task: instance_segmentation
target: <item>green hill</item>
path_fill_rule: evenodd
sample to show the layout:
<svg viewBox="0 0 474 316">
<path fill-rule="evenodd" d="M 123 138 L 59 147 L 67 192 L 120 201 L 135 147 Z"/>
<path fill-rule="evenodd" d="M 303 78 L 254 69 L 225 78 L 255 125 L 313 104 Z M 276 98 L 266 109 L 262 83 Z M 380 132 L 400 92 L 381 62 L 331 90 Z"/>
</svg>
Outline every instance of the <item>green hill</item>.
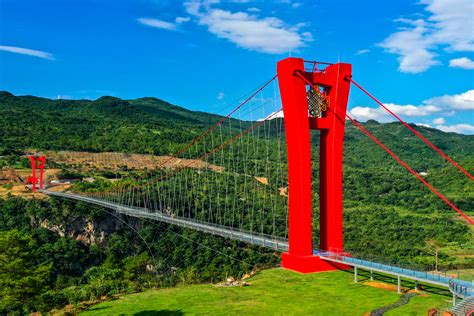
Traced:
<svg viewBox="0 0 474 316">
<path fill-rule="evenodd" d="M 0 145 L 0 156 L 8 157 L 26 149 L 53 150 L 69 150 L 99 152 L 111 151 L 163 155 L 175 153 L 221 117 L 213 114 L 191 111 L 159 99 L 149 97 L 129 100 L 106 96 L 95 100 L 53 100 L 29 96 L 15 96 L 7 92 L 0 92 L 0 129 L 3 133 Z M 445 204 L 354 126 L 348 122 L 345 140 L 344 159 L 344 190 L 346 242 L 351 250 L 376 257 L 381 255 L 394 260 L 412 261 L 416 257 L 420 257 L 419 263 L 425 264 L 427 255 L 423 249 L 425 239 L 437 239 L 458 245 L 467 243 L 472 240 L 468 227 L 458 220 L 458 216 Z M 428 181 L 437 187 L 456 205 L 470 214 L 474 208 L 474 187 L 471 181 L 429 148 L 399 123 L 379 124 L 373 120 L 363 124 L 418 172 L 426 172 Z M 474 171 L 474 136 L 447 133 L 434 129 L 416 126 L 419 131 L 473 174 Z M 315 157 L 318 150 L 318 132 L 312 135 Z M 457 263 L 469 266 L 474 263 L 465 256 Z M 314 179 L 318 178 L 318 164 L 314 164 Z M 319 186 L 316 181 L 313 189 L 317 192 Z M 386 244 L 394 245 L 387 250 Z M 262 160 L 260 164 L 264 166 L 266 162 Z"/>
<path fill-rule="evenodd" d="M 229 315 L 233 314 L 258 315 L 364 315 L 376 309 L 396 302 L 400 298 L 396 292 L 378 288 L 361 283 L 353 283 L 352 274 L 340 271 L 304 275 L 281 269 L 263 270 L 249 280 L 251 286 L 241 287 L 220 287 L 208 284 L 198 285 L 179 286 L 174 288 L 148 291 L 142 293 L 123 296 L 118 299 L 96 305 L 80 315 Z M 425 315 L 428 309 L 438 307 L 445 307 L 449 300 L 449 295 L 445 296 L 437 294 L 425 293 L 412 298 L 408 304 L 392 310 L 384 315 Z"/>
<path fill-rule="evenodd" d="M 0 297 L 8 298 L 0 302 L 0 313 L 44 311 L 70 303 L 118 294 L 138 292 L 153 288 L 167 287 L 188 282 L 205 282 L 221 280 L 227 276 L 240 276 L 256 267 L 273 267 L 279 265 L 279 255 L 268 250 L 153 221 L 128 218 L 98 207 L 58 199 L 32 200 L 12 197 L 0 200 L 0 247 L 11 266 L 24 268 L 0 271 Z M 344 247 L 352 253 L 375 261 L 400 264 L 423 270 L 433 269 L 435 259 L 433 246 L 426 245 L 428 241 L 438 244 L 439 269 L 450 270 L 474 267 L 473 244 L 474 231 L 448 207 L 352 125 L 348 123 L 344 153 Z M 0 167 L 28 166 L 28 161 L 20 156 L 28 149 L 98 152 L 109 151 L 166 155 L 175 153 L 221 117 L 216 115 L 190 111 L 155 98 L 126 100 L 106 96 L 95 100 L 53 100 L 28 96 L 14 96 L 7 92 L 0 92 Z M 474 188 L 472 182 L 428 148 L 398 123 L 381 124 L 370 121 L 363 124 L 418 172 L 427 172 L 426 179 L 437 187 L 460 208 L 472 215 L 474 207 Z M 418 130 L 470 171 L 474 172 L 474 136 L 460 135 L 417 126 Z M 354 288 L 381 291 L 358 284 L 353 286 L 347 273 L 328 274 L 328 278 L 341 277 L 327 296 L 345 303 L 342 308 L 351 308 L 364 301 L 364 296 L 344 292 Z M 325 274 L 310 276 L 284 277 L 295 282 L 290 284 L 302 292 L 316 295 L 292 307 L 324 305 L 327 299 L 319 295 L 327 290 L 317 286 Z M 240 290 L 255 294 L 260 307 L 266 309 L 265 294 L 278 293 L 278 286 L 271 284 L 270 279 L 282 280 L 277 276 L 270 276 L 266 282 L 264 272 L 252 281 L 263 286 L 240 289 L 221 289 L 238 295 Z M 94 183 L 78 182 L 88 187 L 111 184 L 104 175 L 93 171 L 78 178 L 94 176 L 103 179 Z M 220 298 L 216 290 L 206 284 L 182 291 L 195 294 L 200 300 L 204 300 L 195 289 L 209 289 L 211 297 Z M 314 208 L 314 244 L 318 243 L 318 211 Z M 356 310 L 362 313 L 379 306 L 368 301 Z M 170 302 L 150 309 L 177 310 L 176 306 L 165 305 L 173 302 L 170 297 Z M 386 301 L 380 301 L 380 305 L 394 302 L 398 296 L 389 292 Z M 316 154 L 318 133 L 313 133 L 313 149 Z M 314 182 L 314 200 L 317 201 L 318 182 Z M 172 289 L 144 294 L 174 293 Z M 73 167 L 61 166 L 70 174 L 74 174 Z M 316 164 L 312 175 L 317 179 L 319 171 Z M 148 304 L 162 301 L 154 297 Z M 268 161 L 255 161 L 262 167 Z M 426 300 L 418 296 L 413 302 Z M 241 297 L 246 303 L 250 298 Z M 345 299 L 353 300 L 346 304 Z"/>
<path fill-rule="evenodd" d="M 0 129 L 3 135 L 0 145 L 0 153 L 15 149 L 33 148 L 59 150 L 79 150 L 99 152 L 106 151 L 114 151 L 159 154 L 167 154 L 176 150 L 178 145 L 185 143 L 193 139 L 200 130 L 219 119 L 216 115 L 190 111 L 155 98 L 144 98 L 128 101 L 112 97 L 102 97 L 94 101 L 84 100 L 53 100 L 29 96 L 23 96 L 17 97 L 7 92 L 0 92 Z"/>
<path fill-rule="evenodd" d="M 205 128 L 219 120 L 221 116 L 203 112 L 191 111 L 156 98 L 148 97 L 131 100 L 123 100 L 115 97 L 105 96 L 95 100 L 54 100 L 30 96 L 15 96 L 8 92 L 0 91 L 0 129 L 3 133 L 0 145 L 0 154 L 9 149 L 37 148 L 43 150 L 112 151 L 157 154 L 168 154 L 176 152 L 178 147 L 193 139 Z M 401 125 L 397 123 L 380 124 L 370 120 L 366 125 L 374 134 L 382 139 L 389 147 L 393 147 L 415 165 L 415 169 L 423 169 L 442 166 L 446 163 L 432 154 L 433 152 Z M 431 128 L 416 126 L 419 130 L 441 149 L 472 171 L 474 167 L 472 156 L 474 152 L 474 136 L 447 133 Z M 371 141 L 353 126 L 348 124 L 345 150 L 346 164 L 359 167 L 368 167 L 385 157 L 383 151 L 372 151 Z M 313 141 L 317 145 L 317 134 L 314 134 Z M 244 127 L 250 123 L 243 121 Z"/>
</svg>

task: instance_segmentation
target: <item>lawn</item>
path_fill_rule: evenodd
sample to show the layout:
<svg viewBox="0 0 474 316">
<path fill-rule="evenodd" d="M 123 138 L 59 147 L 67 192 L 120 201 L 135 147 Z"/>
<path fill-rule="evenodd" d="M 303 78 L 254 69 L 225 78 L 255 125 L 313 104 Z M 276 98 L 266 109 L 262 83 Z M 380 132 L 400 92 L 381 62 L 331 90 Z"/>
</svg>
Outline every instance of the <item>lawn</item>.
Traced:
<svg viewBox="0 0 474 316">
<path fill-rule="evenodd" d="M 396 292 L 367 285 L 362 282 L 354 283 L 352 273 L 340 271 L 304 275 L 280 269 L 264 270 L 249 280 L 252 285 L 245 287 L 219 287 L 208 284 L 185 286 L 159 290 L 153 290 L 142 293 L 123 296 L 116 300 L 105 302 L 92 307 L 83 315 L 172 315 L 197 314 L 220 315 L 236 314 L 249 315 L 364 315 L 377 308 L 394 303 L 398 300 L 399 296 Z M 413 298 L 409 304 L 387 313 L 386 315 L 426 315 L 427 309 L 445 306 L 450 296 L 428 293 Z"/>
</svg>

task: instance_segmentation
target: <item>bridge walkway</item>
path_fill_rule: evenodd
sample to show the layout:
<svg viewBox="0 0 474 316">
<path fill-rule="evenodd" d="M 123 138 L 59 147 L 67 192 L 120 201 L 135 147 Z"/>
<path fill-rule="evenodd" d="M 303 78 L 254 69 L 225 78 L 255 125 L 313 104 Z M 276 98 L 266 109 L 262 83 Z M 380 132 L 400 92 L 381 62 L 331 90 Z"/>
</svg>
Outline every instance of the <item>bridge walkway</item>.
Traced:
<svg viewBox="0 0 474 316">
<path fill-rule="evenodd" d="M 71 199 L 104 207 L 117 211 L 119 213 L 135 217 L 151 219 L 203 232 L 222 237 L 240 241 L 250 244 L 259 246 L 283 252 L 288 251 L 288 241 L 283 239 L 276 239 L 272 236 L 262 235 L 257 235 L 245 231 L 198 221 L 186 218 L 168 215 L 158 211 L 154 211 L 144 208 L 139 208 L 126 206 L 94 198 L 68 193 L 56 192 L 45 190 L 39 192 L 52 196 Z M 428 272 L 424 272 L 375 262 L 352 257 L 343 252 L 333 252 L 314 250 L 314 255 L 318 255 L 325 260 L 350 266 L 354 268 L 354 279 L 357 280 L 357 269 L 362 269 L 390 275 L 397 277 L 398 281 L 398 291 L 401 292 L 401 278 L 412 280 L 418 282 L 447 288 L 452 292 L 454 296 L 464 298 L 474 296 L 474 284 L 470 282 Z"/>
<path fill-rule="evenodd" d="M 333 262 L 348 265 L 354 267 L 354 280 L 357 281 L 357 268 L 391 275 L 397 277 L 398 281 L 398 292 L 401 293 L 401 278 L 408 279 L 418 282 L 448 288 L 455 296 L 463 298 L 474 296 L 474 283 L 434 273 L 414 270 L 396 266 L 379 263 L 352 257 L 345 253 L 331 252 L 315 250 L 313 254 L 320 256 L 322 259 Z"/>
</svg>

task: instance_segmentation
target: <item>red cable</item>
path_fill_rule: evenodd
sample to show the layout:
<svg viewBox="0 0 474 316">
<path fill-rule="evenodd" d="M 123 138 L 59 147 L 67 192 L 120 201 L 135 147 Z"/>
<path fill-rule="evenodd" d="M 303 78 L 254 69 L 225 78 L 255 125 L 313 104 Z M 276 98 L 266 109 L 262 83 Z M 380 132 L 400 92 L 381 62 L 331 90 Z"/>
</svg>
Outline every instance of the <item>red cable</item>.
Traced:
<svg viewBox="0 0 474 316">
<path fill-rule="evenodd" d="M 220 125 L 244 105 L 247 103 L 261 91 L 277 77 L 277 75 L 276 74 L 273 78 L 268 81 L 251 95 L 228 114 L 220 120 L 210 127 L 202 134 L 193 141 L 186 146 L 171 157 L 167 160 L 169 161 L 174 158 L 178 157 L 180 154 L 184 152 L 210 132 Z"/>
<path fill-rule="evenodd" d="M 244 135 L 248 133 L 257 127 L 270 119 L 279 113 L 282 109 L 274 112 L 263 120 L 259 121 L 251 126 L 247 129 L 230 139 L 218 146 L 214 148 L 210 151 L 193 160 L 186 164 L 180 166 L 174 169 L 174 174 L 183 169 L 190 166 L 195 160 L 201 160 L 206 157 L 212 154 L 237 140 Z M 171 175 L 165 175 L 165 176 L 155 179 L 149 181 L 140 185 L 135 185 L 130 188 L 133 189 L 140 188 L 162 180 Z"/>
<path fill-rule="evenodd" d="M 142 179 L 156 170 L 163 166 L 171 160 L 176 158 L 187 150 L 217 127 L 220 125 L 243 106 L 247 103 L 274 80 L 278 76 L 275 75 L 263 85 L 246 99 L 242 102 L 234 109 L 229 113 L 218 121 L 190 143 L 176 153 L 154 168 L 142 175 L 134 179 L 134 181 L 138 181 Z M 103 193 L 112 191 L 117 188 L 111 188 L 102 192 Z M 126 182 L 130 184 L 130 181 Z M 125 184 L 121 186 L 128 185 Z"/>
<path fill-rule="evenodd" d="M 273 77 L 251 95 L 245 100 L 241 103 L 233 110 L 230 113 L 223 117 L 220 120 L 210 127 L 203 133 L 195 139 L 190 143 L 159 165 L 153 170 L 155 170 L 159 167 L 164 165 L 168 162 L 175 158 L 176 158 L 187 150 L 217 127 L 220 125 L 243 106 L 247 103 L 261 91 L 276 78 L 276 74 Z M 141 179 L 151 172 L 149 172 L 136 179 L 137 181 Z"/>
<path fill-rule="evenodd" d="M 407 128 L 412 131 L 415 135 L 421 139 L 429 146 L 436 151 L 467 176 L 472 180 L 474 180 L 474 176 L 472 175 L 458 164 L 451 158 L 432 143 L 412 127 L 404 121 L 396 114 L 389 109 L 381 102 L 351 78 L 346 78 L 349 80 L 357 87 L 378 104 L 399 121 Z"/>
<path fill-rule="evenodd" d="M 412 169 L 399 157 L 389 149 L 380 141 L 373 135 L 355 120 L 346 113 L 346 117 L 355 125 L 360 129 L 376 143 L 388 153 L 400 164 L 404 167 L 431 190 L 434 193 L 469 222 L 471 225 L 474 224 L 474 221 L 459 209 L 435 188 L 424 179 L 416 172 Z M 295 75 L 299 76 L 306 83 L 312 87 L 317 91 L 316 87 L 305 78 L 301 73 L 297 72 Z M 370 96 L 379 103 L 381 103 L 373 97 L 361 87 L 356 84 L 351 78 L 347 78 Z M 401 119 L 399 118 L 400 121 L 405 124 Z"/>
<path fill-rule="evenodd" d="M 453 204 L 443 195 L 424 179 L 416 172 L 412 169 L 399 157 L 389 149 L 379 140 L 372 134 L 367 130 L 360 124 L 350 116 L 346 113 L 346 117 L 355 125 L 377 144 L 389 154 L 400 164 L 404 167 L 431 190 L 434 193 L 464 218 L 472 225 L 474 221 L 459 209 Z"/>
</svg>

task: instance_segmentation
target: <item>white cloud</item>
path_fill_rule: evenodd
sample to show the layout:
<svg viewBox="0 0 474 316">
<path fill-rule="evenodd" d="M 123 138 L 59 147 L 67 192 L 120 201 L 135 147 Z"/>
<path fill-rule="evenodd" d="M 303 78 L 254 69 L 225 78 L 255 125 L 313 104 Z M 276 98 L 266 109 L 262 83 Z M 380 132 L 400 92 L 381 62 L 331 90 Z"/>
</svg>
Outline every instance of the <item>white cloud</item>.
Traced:
<svg viewBox="0 0 474 316">
<path fill-rule="evenodd" d="M 469 90 L 463 93 L 452 95 L 445 95 L 429 99 L 423 102 L 425 104 L 435 105 L 436 106 L 451 110 L 474 110 L 474 90 Z"/>
<path fill-rule="evenodd" d="M 413 105 L 400 105 L 390 103 L 386 104 L 385 104 L 391 111 L 396 113 L 400 115 L 412 117 L 413 116 L 426 116 L 441 112 L 443 111 L 443 108 L 431 104 L 415 106 Z"/>
<path fill-rule="evenodd" d="M 419 117 L 432 115 L 438 113 L 445 111 L 443 108 L 431 105 L 422 105 L 418 106 L 412 105 L 399 105 L 391 103 L 386 103 L 385 106 L 393 112 L 400 116 L 413 117 Z M 381 122 L 388 122 L 396 120 L 382 108 L 374 108 L 357 106 L 350 110 L 350 112 L 356 119 L 361 121 L 374 120 Z"/>
<path fill-rule="evenodd" d="M 426 10 L 432 14 L 428 19 L 433 25 L 433 29 L 431 36 L 436 43 L 445 44 L 449 45 L 448 49 L 455 51 L 474 51 L 474 34 L 473 30 L 474 26 L 474 6 L 471 0 L 422 0 L 421 4 L 427 4 Z"/>
<path fill-rule="evenodd" d="M 185 5 L 186 12 L 194 16 L 200 15 L 199 10 L 200 12 L 201 7 L 204 6 L 208 8 L 210 4 L 202 3 L 200 1 L 192 0 L 193 1 L 185 2 L 184 3 L 184 7 Z"/>
<path fill-rule="evenodd" d="M 474 61 L 466 57 L 462 57 L 460 58 L 452 59 L 449 61 L 449 65 L 450 67 L 468 69 L 474 69 Z"/>
<path fill-rule="evenodd" d="M 10 46 L 4 46 L 0 45 L 0 49 L 1 51 L 5 51 L 13 53 L 27 55 L 41 58 L 46 59 L 53 60 L 55 59 L 51 53 L 35 50 L 25 48 Z"/>
<path fill-rule="evenodd" d="M 438 125 L 434 127 L 445 132 L 452 132 L 460 134 L 474 134 L 474 125 L 468 124 L 464 124 L 460 123 L 462 124 L 457 124 L 449 126 L 443 125 Z"/>
<path fill-rule="evenodd" d="M 252 12 L 258 12 L 256 13 L 260 12 L 260 9 L 259 9 L 255 7 L 251 7 L 247 9 L 247 11 Z"/>
<path fill-rule="evenodd" d="M 383 109 L 379 108 L 375 109 L 376 108 L 362 107 L 359 106 L 354 108 L 349 111 L 350 115 L 359 121 L 375 120 L 382 123 L 392 122 L 396 120 L 387 114 Z M 427 127 L 435 128 L 445 132 L 452 132 L 460 134 L 474 134 L 474 125 L 466 124 L 445 125 L 446 122 L 444 118 L 437 118 L 433 120 L 434 127 L 426 123 L 416 123 L 416 125 Z M 425 116 L 423 111 L 417 112 L 411 112 L 411 109 L 406 112 L 413 114 L 410 116 Z M 398 112 L 394 113 L 402 114 Z M 403 106 L 397 106 L 400 107 L 405 107 Z M 393 107 L 390 109 L 393 110 Z"/>
<path fill-rule="evenodd" d="M 157 19 L 147 18 L 139 18 L 138 21 L 140 23 L 149 26 L 162 29 L 168 30 L 175 31 L 177 28 L 176 24 L 169 22 Z"/>
<path fill-rule="evenodd" d="M 72 96 L 68 95 L 58 95 L 57 98 L 57 100 L 69 100 L 73 99 Z"/>
<path fill-rule="evenodd" d="M 222 100 L 225 96 L 226 95 L 222 92 L 219 92 L 217 95 L 217 99 L 220 100 Z"/>
<path fill-rule="evenodd" d="M 374 120 L 381 122 L 385 122 L 394 121 L 380 108 L 372 108 L 368 107 L 356 106 L 349 111 L 349 114 L 357 120 L 359 121 L 363 121 Z"/>
<path fill-rule="evenodd" d="M 437 114 L 441 114 L 445 116 L 451 116 L 458 111 L 465 111 L 474 110 L 474 90 L 469 90 L 463 93 L 451 95 L 447 95 L 431 98 L 423 101 L 421 105 L 401 105 L 390 103 L 383 104 L 389 109 L 398 115 L 406 117 L 422 117 Z M 356 106 L 349 111 L 350 114 L 360 121 L 375 120 L 382 122 L 388 122 L 396 120 L 383 109 L 381 107 L 375 108 Z M 441 122 L 442 118 L 438 118 L 433 122 L 436 124 L 445 124 Z M 437 119 L 440 122 L 435 122 Z"/>
<path fill-rule="evenodd" d="M 292 8 L 298 8 L 302 6 L 303 4 L 304 3 L 296 2 L 294 3 L 292 3 Z"/>
<path fill-rule="evenodd" d="M 408 27 L 403 27 L 388 37 L 379 45 L 384 48 L 387 52 L 398 55 L 399 69 L 402 72 L 413 73 L 419 73 L 425 71 L 431 67 L 441 63 L 436 59 L 437 55 L 434 51 L 443 47 L 449 51 L 474 51 L 474 32 L 472 32 L 474 25 L 474 7 L 471 0 L 423 0 L 419 3 L 426 5 L 425 9 L 429 14 L 429 18 L 416 20 L 402 19 L 395 20 L 408 25 Z"/>
<path fill-rule="evenodd" d="M 384 48 L 387 52 L 399 55 L 397 59 L 399 62 L 399 69 L 401 72 L 414 73 L 419 73 L 425 71 L 432 66 L 440 63 L 435 60 L 435 54 L 428 50 L 432 44 L 431 40 L 426 35 L 427 31 L 426 24 L 423 20 L 412 20 L 400 19 L 398 21 L 412 25 L 413 29 L 404 28 L 398 32 L 392 34 L 381 43 L 379 45 Z"/>
<path fill-rule="evenodd" d="M 295 26 L 288 26 L 280 19 L 273 17 L 262 18 L 243 12 L 233 12 L 225 10 L 213 8 L 209 2 L 205 1 L 194 0 L 189 1 L 184 4 L 188 13 L 197 17 L 199 21 L 199 24 L 207 26 L 209 32 L 221 38 L 226 39 L 240 47 L 250 50 L 272 54 L 279 54 L 293 51 L 305 46 L 307 42 L 311 41 L 313 36 L 308 32 L 303 32 L 300 34 L 299 30 L 305 24 L 299 24 Z"/>
<path fill-rule="evenodd" d="M 175 20 L 176 23 L 179 24 L 190 21 L 192 19 L 189 17 L 176 17 Z"/>
<path fill-rule="evenodd" d="M 369 53 L 371 51 L 368 49 L 361 49 L 363 50 L 358 50 L 356 53 L 356 55 L 360 55 Z"/>
</svg>

